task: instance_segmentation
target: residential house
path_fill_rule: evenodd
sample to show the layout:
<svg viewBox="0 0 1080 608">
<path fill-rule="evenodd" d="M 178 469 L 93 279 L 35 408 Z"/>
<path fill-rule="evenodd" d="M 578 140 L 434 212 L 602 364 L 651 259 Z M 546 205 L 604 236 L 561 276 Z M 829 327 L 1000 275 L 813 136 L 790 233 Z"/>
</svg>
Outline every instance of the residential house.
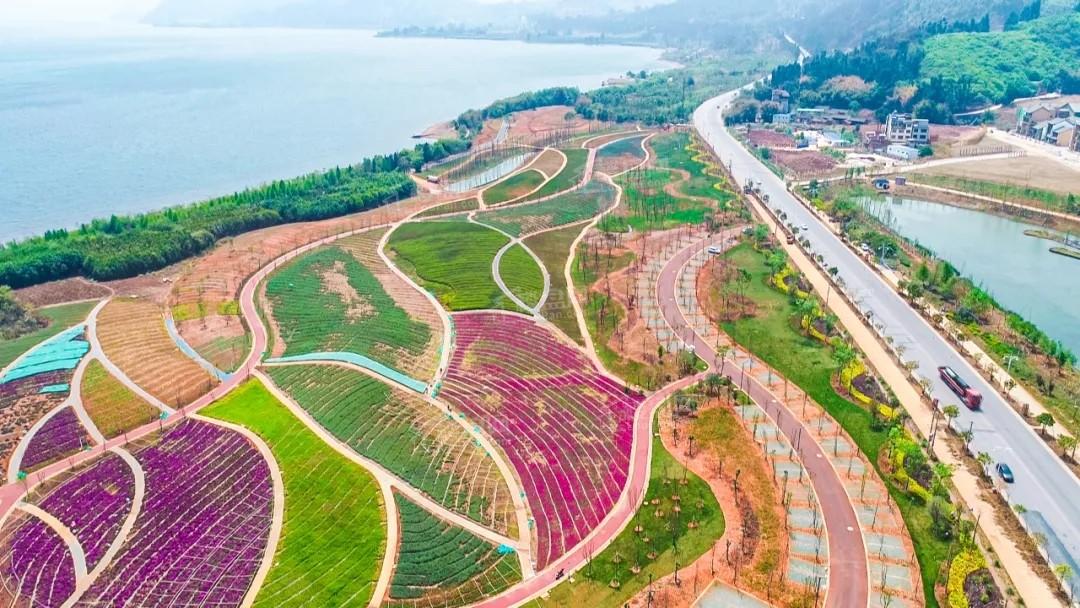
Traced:
<svg viewBox="0 0 1080 608">
<path fill-rule="evenodd" d="M 884 134 L 885 139 L 892 144 L 898 144 L 914 146 L 928 145 L 930 141 L 929 124 L 928 119 L 915 119 L 912 114 L 897 113 L 893 112 L 887 117 Z"/>
<path fill-rule="evenodd" d="M 770 100 L 778 106 L 780 113 L 788 113 L 790 110 L 790 93 L 783 89 L 773 89 Z"/>
<path fill-rule="evenodd" d="M 1019 108 L 1017 112 L 1016 132 L 1021 135 L 1039 140 L 1051 144 L 1069 148 L 1073 146 L 1074 136 L 1072 135 L 1080 118 L 1080 103 L 1073 102 L 1058 104 L 1050 104 L 1044 101 L 1037 104 Z"/>
<path fill-rule="evenodd" d="M 909 146 L 901 144 L 889 144 L 886 149 L 886 155 L 900 160 L 913 161 L 919 157 L 919 149 Z"/>
</svg>

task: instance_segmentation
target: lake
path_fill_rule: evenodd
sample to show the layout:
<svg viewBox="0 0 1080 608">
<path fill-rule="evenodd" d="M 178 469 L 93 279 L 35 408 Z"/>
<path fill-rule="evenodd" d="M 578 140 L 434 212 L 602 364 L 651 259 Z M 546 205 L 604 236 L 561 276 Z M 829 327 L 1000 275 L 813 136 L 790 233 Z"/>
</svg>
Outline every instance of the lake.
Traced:
<svg viewBox="0 0 1080 608">
<path fill-rule="evenodd" d="M 927 201 L 887 198 L 882 202 L 868 203 L 867 208 L 903 235 L 918 242 L 949 262 L 991 294 L 998 302 L 1032 322 L 1054 339 L 1059 340 L 1075 353 L 1080 353 L 1080 261 L 1051 253 L 1047 250 L 1058 243 L 1026 236 L 1022 231 L 1033 227 L 1028 224 L 982 212 Z"/>
<path fill-rule="evenodd" d="M 632 70 L 669 68 L 657 49 L 635 47 L 527 44 L 518 42 L 376 38 L 371 32 L 340 30 L 200 29 L 129 26 L 121 28 L 36 31 L 0 30 L 0 222 L 0 243 L 101 217 L 150 210 L 222 194 L 273 179 L 289 177 L 413 145 L 410 135 L 468 109 L 528 90 L 559 85 L 598 88 L 604 79 Z"/>
</svg>

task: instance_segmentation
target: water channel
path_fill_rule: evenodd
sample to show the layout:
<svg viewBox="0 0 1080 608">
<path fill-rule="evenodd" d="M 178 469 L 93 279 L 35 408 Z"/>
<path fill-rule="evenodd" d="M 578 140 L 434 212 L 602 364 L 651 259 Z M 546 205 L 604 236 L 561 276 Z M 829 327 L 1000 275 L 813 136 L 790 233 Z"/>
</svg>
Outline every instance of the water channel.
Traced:
<svg viewBox="0 0 1080 608">
<path fill-rule="evenodd" d="M 1049 252 L 1049 248 L 1059 243 L 1026 236 L 1023 231 L 1034 227 L 1028 224 L 982 212 L 927 201 L 887 197 L 864 202 L 866 209 L 904 236 L 930 249 L 940 258 L 948 261 L 988 292 L 1003 306 L 1028 319 L 1054 339 L 1058 340 L 1075 353 L 1080 353 L 1080 261 Z"/>
</svg>

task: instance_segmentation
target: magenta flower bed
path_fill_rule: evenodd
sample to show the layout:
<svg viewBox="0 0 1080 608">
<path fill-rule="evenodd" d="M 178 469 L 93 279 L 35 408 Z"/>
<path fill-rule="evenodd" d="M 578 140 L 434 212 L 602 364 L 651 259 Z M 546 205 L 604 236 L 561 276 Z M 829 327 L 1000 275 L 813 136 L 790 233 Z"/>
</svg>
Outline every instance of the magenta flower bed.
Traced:
<svg viewBox="0 0 1080 608">
<path fill-rule="evenodd" d="M 75 572 L 73 559 L 61 537 L 38 518 L 27 515 L 18 515 L 21 525 L 15 527 L 10 524 L 4 530 L 14 530 L 0 544 L 0 550 L 3 556 L 0 560 L 0 577 L 3 581 L 5 601 L 17 606 L 31 605 L 44 608 L 59 607 L 75 590 Z"/>
<path fill-rule="evenodd" d="M 548 331 L 525 317 L 493 313 L 461 313 L 453 316 L 457 333 L 456 348 L 440 396 L 474 420 L 503 448 L 522 481 L 533 514 L 538 541 L 536 560 L 540 569 L 576 545 L 606 516 L 622 491 L 627 478 L 632 441 L 634 412 L 644 399 L 599 372 L 580 351 L 558 340 Z"/>
<path fill-rule="evenodd" d="M 74 411 L 71 407 L 64 407 L 49 419 L 31 438 L 20 464 L 20 470 L 30 471 L 81 450 L 85 445 L 90 445 L 91 441 Z"/>
<path fill-rule="evenodd" d="M 84 550 L 88 571 L 93 569 L 114 540 L 131 509 L 134 492 L 134 476 L 128 465 L 119 456 L 108 454 L 92 465 L 58 485 L 39 503 L 40 507 L 56 517 L 74 533 Z"/>
<path fill-rule="evenodd" d="M 146 496 L 132 531 L 120 552 L 84 596 L 81 603 L 105 606 L 239 606 L 261 561 L 269 533 L 273 498 L 269 467 L 256 449 L 240 434 L 200 421 L 186 420 L 167 430 L 163 440 L 134 453 L 146 475 Z"/>
</svg>

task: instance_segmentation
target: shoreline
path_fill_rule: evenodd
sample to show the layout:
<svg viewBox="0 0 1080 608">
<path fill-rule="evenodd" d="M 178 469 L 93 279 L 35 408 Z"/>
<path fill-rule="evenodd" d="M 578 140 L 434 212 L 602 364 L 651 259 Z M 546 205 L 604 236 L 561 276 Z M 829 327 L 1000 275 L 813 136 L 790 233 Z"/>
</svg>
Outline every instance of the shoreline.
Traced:
<svg viewBox="0 0 1080 608">
<path fill-rule="evenodd" d="M 1000 218 L 1012 220 L 1042 229 L 1051 229 L 1063 231 L 1062 225 L 1068 226 L 1074 229 L 1080 229 L 1080 216 L 1073 220 L 1061 220 L 1055 217 L 1039 214 L 1043 221 L 1018 213 L 1011 213 L 998 206 L 977 198 L 946 193 L 930 188 L 924 188 L 919 184 L 910 182 L 903 186 L 895 186 L 890 190 L 879 194 L 900 198 L 910 198 L 989 214 Z"/>
</svg>

